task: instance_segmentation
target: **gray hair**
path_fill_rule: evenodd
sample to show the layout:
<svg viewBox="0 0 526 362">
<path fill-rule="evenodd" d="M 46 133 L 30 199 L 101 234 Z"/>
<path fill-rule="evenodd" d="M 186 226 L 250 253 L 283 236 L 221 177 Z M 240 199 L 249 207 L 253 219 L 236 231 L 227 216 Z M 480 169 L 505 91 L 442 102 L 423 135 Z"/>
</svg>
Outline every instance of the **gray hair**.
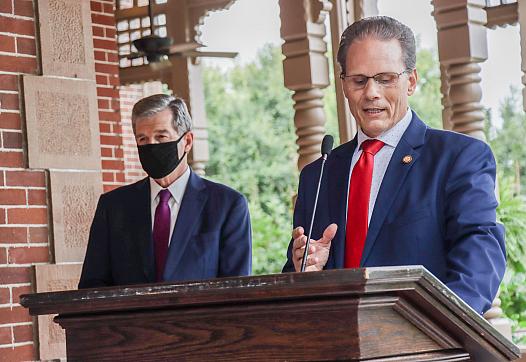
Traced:
<svg viewBox="0 0 526 362">
<path fill-rule="evenodd" d="M 346 60 L 348 49 L 354 40 L 362 40 L 369 37 L 379 40 L 388 41 L 394 39 L 398 40 L 400 44 L 402 52 L 402 60 L 406 70 L 412 70 L 416 68 L 416 43 L 414 35 L 412 31 L 409 27 L 395 19 L 385 16 L 374 16 L 362 19 L 350 25 L 342 34 L 337 56 L 337 59 L 341 69 L 342 74 L 346 74 Z"/>
<path fill-rule="evenodd" d="M 138 101 L 134 106 L 132 112 L 132 124 L 133 130 L 135 133 L 137 119 L 143 117 L 149 117 L 167 109 L 171 110 L 173 116 L 172 123 L 173 127 L 177 132 L 180 135 L 189 131 L 192 129 L 192 121 L 185 102 L 180 98 L 164 94 L 156 94 L 144 98 Z"/>
</svg>

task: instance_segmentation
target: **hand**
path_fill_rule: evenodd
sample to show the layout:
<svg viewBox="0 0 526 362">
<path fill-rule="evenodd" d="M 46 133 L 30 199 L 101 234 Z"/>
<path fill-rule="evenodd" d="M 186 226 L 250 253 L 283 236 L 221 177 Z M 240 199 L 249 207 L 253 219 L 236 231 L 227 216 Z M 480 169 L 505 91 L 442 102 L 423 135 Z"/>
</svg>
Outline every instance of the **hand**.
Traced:
<svg viewBox="0 0 526 362">
<path fill-rule="evenodd" d="M 315 240 L 311 239 L 309 246 L 309 254 L 307 258 L 305 271 L 321 271 L 327 263 L 331 242 L 335 235 L 337 230 L 337 224 L 330 224 L 324 231 L 322 238 Z M 304 229 L 300 226 L 293 230 L 292 235 L 293 240 L 292 255 L 295 271 L 297 272 L 301 271 L 301 266 L 306 243 L 307 237 L 304 233 Z"/>
</svg>

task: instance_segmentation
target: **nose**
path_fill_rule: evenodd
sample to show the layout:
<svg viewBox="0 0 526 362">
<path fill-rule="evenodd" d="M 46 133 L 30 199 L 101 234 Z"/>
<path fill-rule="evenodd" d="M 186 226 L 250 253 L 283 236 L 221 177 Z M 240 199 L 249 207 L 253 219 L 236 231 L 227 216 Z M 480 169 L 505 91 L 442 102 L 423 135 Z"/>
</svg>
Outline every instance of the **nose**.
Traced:
<svg viewBox="0 0 526 362">
<path fill-rule="evenodd" d="M 369 100 L 377 99 L 380 98 L 381 93 L 380 92 L 381 87 L 373 78 L 369 78 L 364 88 L 364 93 L 365 97 Z"/>
</svg>

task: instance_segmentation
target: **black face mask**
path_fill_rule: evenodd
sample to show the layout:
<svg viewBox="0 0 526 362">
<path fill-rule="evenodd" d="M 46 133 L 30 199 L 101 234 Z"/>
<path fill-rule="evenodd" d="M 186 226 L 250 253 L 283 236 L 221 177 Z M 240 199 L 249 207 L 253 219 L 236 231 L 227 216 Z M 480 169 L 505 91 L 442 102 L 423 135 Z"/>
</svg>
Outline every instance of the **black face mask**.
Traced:
<svg viewBox="0 0 526 362">
<path fill-rule="evenodd" d="M 148 144 L 138 146 L 139 159 L 144 170 L 149 176 L 155 179 L 159 179 L 165 177 L 175 170 L 187 153 L 185 151 L 179 159 L 178 150 L 178 145 L 186 133 L 184 133 L 180 138 L 174 141 L 162 143 Z"/>
</svg>

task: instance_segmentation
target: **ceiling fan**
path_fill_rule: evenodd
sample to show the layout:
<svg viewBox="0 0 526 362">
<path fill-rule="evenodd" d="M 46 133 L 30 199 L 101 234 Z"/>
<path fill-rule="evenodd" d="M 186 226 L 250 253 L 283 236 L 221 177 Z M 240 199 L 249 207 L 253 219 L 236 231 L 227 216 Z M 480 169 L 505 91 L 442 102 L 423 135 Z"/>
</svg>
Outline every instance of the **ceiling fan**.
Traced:
<svg viewBox="0 0 526 362">
<path fill-rule="evenodd" d="M 134 40 L 132 43 L 138 51 L 127 55 L 127 58 L 131 60 L 145 56 L 149 63 L 156 63 L 166 60 L 170 56 L 199 57 L 209 57 L 232 58 L 236 57 L 238 53 L 234 52 L 219 52 L 215 51 L 211 52 L 199 51 L 195 50 L 205 46 L 195 42 L 189 43 L 173 44 L 173 39 L 169 37 L 163 37 L 159 36 L 154 33 L 154 25 L 151 0 L 148 1 L 148 14 L 150 21 L 150 35 Z"/>
</svg>

